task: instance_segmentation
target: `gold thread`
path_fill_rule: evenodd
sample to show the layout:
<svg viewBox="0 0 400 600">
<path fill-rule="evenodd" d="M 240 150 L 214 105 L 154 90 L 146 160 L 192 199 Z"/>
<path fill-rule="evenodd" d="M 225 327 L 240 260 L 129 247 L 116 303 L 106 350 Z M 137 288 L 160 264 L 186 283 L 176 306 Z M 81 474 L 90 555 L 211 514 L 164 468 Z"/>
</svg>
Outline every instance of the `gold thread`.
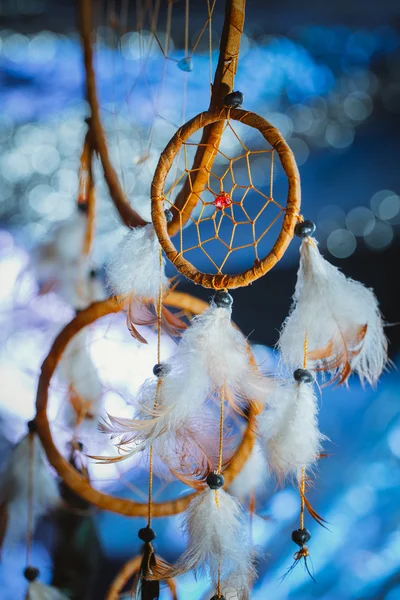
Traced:
<svg viewBox="0 0 400 600">
<path fill-rule="evenodd" d="M 161 338 L 162 316 L 162 298 L 163 292 L 162 287 L 163 265 L 163 259 L 162 250 L 160 247 L 159 254 L 160 280 L 159 281 L 159 290 L 157 306 L 157 362 L 161 363 Z M 151 527 L 152 511 L 153 476 L 153 446 L 150 446 L 149 455 L 149 478 L 148 501 L 148 526 Z M 158 378 L 154 407 L 156 407 L 159 401 L 159 397 L 161 384 L 161 378 Z"/>
<path fill-rule="evenodd" d="M 300 519 L 300 529 L 304 529 L 304 523 L 305 501 L 305 467 L 303 467 L 302 470 L 301 480 L 300 491 L 301 500 Z"/>
<path fill-rule="evenodd" d="M 308 346 L 308 333 L 306 332 L 304 341 L 303 352 L 303 369 L 306 369 L 307 367 Z"/>
</svg>

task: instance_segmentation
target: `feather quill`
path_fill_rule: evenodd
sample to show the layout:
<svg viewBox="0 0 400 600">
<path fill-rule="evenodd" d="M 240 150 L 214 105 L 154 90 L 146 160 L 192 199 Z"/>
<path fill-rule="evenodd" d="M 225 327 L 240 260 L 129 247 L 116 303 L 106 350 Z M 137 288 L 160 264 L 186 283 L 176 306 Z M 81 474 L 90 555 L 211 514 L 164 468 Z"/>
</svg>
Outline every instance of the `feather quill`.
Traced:
<svg viewBox="0 0 400 600">
<path fill-rule="evenodd" d="M 227 590 L 234 591 L 237 595 L 238 600 L 249 600 L 252 583 L 255 577 L 254 560 L 253 553 L 243 512 L 237 500 L 221 489 L 217 491 L 207 489 L 197 495 L 191 502 L 184 516 L 182 526 L 188 539 L 188 546 L 174 566 L 160 565 L 155 568 L 156 579 L 165 579 L 177 576 L 193 569 L 196 574 L 205 575 L 210 579 L 215 590 L 217 587 L 219 572 L 221 579 L 221 587 L 223 594 Z"/>
<path fill-rule="evenodd" d="M 62 593 L 55 587 L 45 585 L 37 581 L 35 581 L 30 583 L 27 591 L 26 600 L 68 600 L 68 597 Z"/>
<path fill-rule="evenodd" d="M 159 256 L 160 246 L 152 224 L 132 229 L 121 241 L 117 246 L 107 265 L 108 279 L 109 286 L 115 295 L 130 296 L 143 301 L 154 301 L 158 298 L 160 282 L 160 260 Z M 166 292 L 169 286 L 168 279 L 164 272 L 165 261 L 163 258 L 163 271 L 161 277 L 162 292 Z"/>
<path fill-rule="evenodd" d="M 0 493 L 0 503 L 6 515 L 6 522 L 4 538 L 4 546 L 10 546 L 25 538 L 28 530 L 28 509 L 30 454 L 31 435 L 33 435 L 33 480 L 34 484 L 33 495 L 33 530 L 40 518 L 56 505 L 59 499 L 59 491 L 54 477 L 50 474 L 43 449 L 37 436 L 33 434 L 27 434 L 17 445 L 12 452 L 1 478 Z"/>
<path fill-rule="evenodd" d="M 321 443 L 324 437 L 319 431 L 317 418 L 318 410 L 317 400 L 312 385 L 305 383 L 295 383 L 280 386 L 271 396 L 268 401 L 268 405 L 258 418 L 258 429 L 270 469 L 277 475 L 280 480 L 292 476 L 300 478 L 302 468 L 312 469 L 315 465 L 321 451 Z"/>
<path fill-rule="evenodd" d="M 300 266 L 291 311 L 283 326 L 280 337 L 279 346 L 284 362 L 291 368 L 303 363 L 303 344 L 306 334 L 308 338 L 308 368 L 318 371 L 324 371 L 331 374 L 331 380 L 343 384 L 352 372 L 358 373 L 362 383 L 367 382 L 372 385 L 376 383 L 387 361 L 387 340 L 384 334 L 382 317 L 379 310 L 377 300 L 373 292 L 362 284 L 347 277 L 322 257 L 314 239 L 308 238 L 302 242 Z"/>
</svg>

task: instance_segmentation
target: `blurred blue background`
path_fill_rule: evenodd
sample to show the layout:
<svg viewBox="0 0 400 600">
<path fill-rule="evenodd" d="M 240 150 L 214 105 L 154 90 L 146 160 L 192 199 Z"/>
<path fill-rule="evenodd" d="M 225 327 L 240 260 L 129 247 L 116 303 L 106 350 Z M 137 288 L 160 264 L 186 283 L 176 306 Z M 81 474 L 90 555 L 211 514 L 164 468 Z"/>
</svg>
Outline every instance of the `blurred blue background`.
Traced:
<svg viewBox="0 0 400 600">
<path fill-rule="evenodd" d="M 254 541 L 260 551 L 259 578 L 252 598 L 343 600 L 400 600 L 400 438 L 398 354 L 400 341 L 398 292 L 400 208 L 399 152 L 400 96 L 400 9 L 396 3 L 384 2 L 377 5 L 340 1 L 332 5 L 308 1 L 282 3 L 250 0 L 235 88 L 245 93 L 245 107 L 266 117 L 281 130 L 296 155 L 302 179 L 303 214 L 317 223 L 317 236 L 325 256 L 347 274 L 376 289 L 386 321 L 393 367 L 383 376 L 377 390 L 364 389 L 353 379 L 348 389 L 324 389 L 321 401 L 321 430 L 331 440 L 325 448 L 330 457 L 322 461 L 309 500 L 330 525 L 328 531 L 307 519 L 312 535 L 310 549 L 316 585 L 299 566 L 282 584 L 279 579 L 291 565 L 294 550 L 289 534 L 297 527 L 299 506 L 297 491 L 290 486 L 280 490 L 272 480 L 258 497 L 253 524 Z M 75 2 L 1 2 L 0 61 L 0 181 L 0 262 L 1 378 L 0 413 L 2 457 L 24 431 L 25 421 L 33 416 L 38 367 L 58 330 L 73 316 L 72 308 L 54 293 L 45 300 L 37 298 L 38 283 L 29 261 L 38 245 L 76 211 L 79 158 L 89 112 L 84 97 L 84 78 L 81 49 L 75 25 Z M 148 52 L 145 79 L 134 31 L 117 34 L 104 16 L 112 3 L 97 4 L 98 30 L 96 62 L 100 102 L 115 165 L 124 174 L 123 185 L 136 208 L 147 216 L 149 184 L 159 153 L 182 120 L 182 92 L 187 82 L 186 119 L 207 108 L 209 95 L 207 49 L 200 44 L 193 58 L 193 71 L 185 74 L 175 63 L 184 57 L 183 2 L 175 3 L 171 50 L 160 104 L 154 107 L 164 63 L 156 48 Z M 288 310 L 295 282 L 299 245 L 296 239 L 283 259 L 271 273 L 248 288 L 235 291 L 235 320 L 275 368 L 272 352 L 261 347 L 275 345 L 278 330 Z M 136 534 L 143 521 L 96 512 L 95 520 L 100 536 L 104 557 L 93 598 L 103 598 L 105 590 L 122 563 L 140 550 Z M 99 202 L 93 264 L 98 269 L 124 231 L 110 203 L 99 165 L 95 166 Z M 1 599 L 23 598 L 24 582 L 20 574 L 24 562 L 20 547 L 4 552 L 0 565 Z M 157 521 L 157 549 L 166 559 L 173 560 L 185 546 L 178 528 L 179 517 Z M 51 580 L 53 527 L 47 520 L 40 526 L 34 551 L 44 579 Z M 206 583 L 185 575 L 179 585 L 180 598 L 205 599 Z M 203 24 L 204 5 L 193 1 L 190 22 L 192 42 Z M 157 123 L 150 155 L 144 166 L 139 162 L 153 123 Z M 217 1 L 213 27 L 216 49 L 223 14 L 222 2 Z M 179 288 L 206 298 L 209 294 L 182 281 Z M 236 265 L 240 269 L 250 258 L 245 254 Z"/>
</svg>

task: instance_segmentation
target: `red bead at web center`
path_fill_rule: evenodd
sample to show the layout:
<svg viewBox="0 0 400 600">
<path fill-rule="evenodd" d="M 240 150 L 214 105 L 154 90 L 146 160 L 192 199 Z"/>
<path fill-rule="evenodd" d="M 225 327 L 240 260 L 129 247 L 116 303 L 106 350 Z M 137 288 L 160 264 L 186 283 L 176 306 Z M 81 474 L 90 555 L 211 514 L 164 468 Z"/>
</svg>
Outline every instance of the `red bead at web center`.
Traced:
<svg viewBox="0 0 400 600">
<path fill-rule="evenodd" d="M 215 198 L 214 203 L 216 207 L 217 208 L 221 210 L 222 209 L 228 207 L 232 204 L 232 201 L 229 195 L 230 194 L 224 193 L 226 192 L 222 192 Z"/>
</svg>

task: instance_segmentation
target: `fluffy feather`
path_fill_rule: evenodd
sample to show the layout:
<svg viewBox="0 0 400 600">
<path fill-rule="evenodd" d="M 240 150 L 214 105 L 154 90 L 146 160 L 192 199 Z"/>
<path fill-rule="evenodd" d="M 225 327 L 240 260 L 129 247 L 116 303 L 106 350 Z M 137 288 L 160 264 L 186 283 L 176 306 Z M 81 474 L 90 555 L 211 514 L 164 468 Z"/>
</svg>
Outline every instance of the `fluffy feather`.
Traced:
<svg viewBox="0 0 400 600">
<path fill-rule="evenodd" d="M 109 285 L 113 293 L 117 295 L 128 296 L 132 295 L 134 298 L 148 301 L 158 299 L 160 280 L 160 260 L 159 256 L 160 246 L 156 234 L 152 225 L 134 228 L 125 236 L 117 246 L 113 255 L 110 259 L 107 266 Z M 161 275 L 161 281 L 163 293 L 168 289 L 168 279 L 165 275 L 164 270 L 165 261 L 163 258 L 163 271 Z"/>
<path fill-rule="evenodd" d="M 262 414 L 258 416 L 258 429 L 270 469 L 281 479 L 288 476 L 300 476 L 302 468 L 311 469 L 315 464 L 321 451 L 321 443 L 324 438 L 319 431 L 317 418 L 318 410 L 317 401 L 312 385 L 305 383 L 295 383 L 279 387 L 268 401 L 268 405 Z"/>
<path fill-rule="evenodd" d="M 238 600 L 248 600 L 250 596 L 250 589 L 255 576 L 253 553 L 248 535 L 248 531 L 243 512 L 238 501 L 221 489 L 217 492 L 207 489 L 195 496 L 189 505 L 183 519 L 182 527 L 188 539 L 188 546 L 175 565 L 171 566 L 160 565 L 156 570 L 156 576 L 159 580 L 174 577 L 193 569 L 196 574 L 206 575 L 210 579 L 215 590 L 217 588 L 218 574 L 220 570 L 222 590 L 234 590 L 237 595 Z"/>
<path fill-rule="evenodd" d="M 109 416 L 107 421 L 100 425 L 100 430 L 120 439 L 117 445 L 121 451 L 121 456 L 111 459 L 99 459 L 117 461 L 126 458 L 139 451 L 148 449 L 152 444 L 159 443 L 161 455 L 164 449 L 176 445 L 184 450 L 180 456 L 187 455 L 188 443 L 183 441 L 193 432 L 193 419 L 204 410 L 204 405 L 208 397 L 225 384 L 228 398 L 237 409 L 239 401 L 250 400 L 264 401 L 271 388 L 271 382 L 265 378 L 251 365 L 248 344 L 243 335 L 233 327 L 230 317 L 231 310 L 211 306 L 202 316 L 193 319 L 192 324 L 184 333 L 175 355 L 168 362 L 168 372 L 162 378 L 157 397 L 158 380 L 154 379 L 149 380 L 142 385 L 138 395 L 139 411 L 136 419 L 121 419 Z M 190 451 L 200 461 L 199 465 L 209 464 L 209 453 L 198 442 L 196 437 Z M 134 446 L 127 450 L 128 445 Z"/>
<path fill-rule="evenodd" d="M 61 370 L 70 387 L 70 398 L 72 406 L 76 414 L 74 421 L 87 417 L 93 417 L 98 415 L 101 409 L 102 391 L 102 384 L 98 374 L 98 371 L 92 360 L 88 347 L 88 338 L 87 333 L 84 329 L 72 338 L 65 351 L 60 364 Z"/>
<path fill-rule="evenodd" d="M 33 581 L 35 582 L 30 583 L 27 591 L 26 600 L 68 600 L 68 597 L 63 594 L 57 588 L 50 586 L 45 585 L 37 581 Z"/>
<path fill-rule="evenodd" d="M 271 392 L 272 386 L 271 381 L 260 374 L 255 366 L 251 365 L 249 346 L 247 340 L 239 330 L 234 327 L 231 321 L 231 308 L 211 306 L 201 315 L 196 317 L 192 320 L 191 325 L 184 333 L 178 347 L 177 358 L 189 367 L 196 368 L 204 379 L 209 379 L 210 388 L 218 389 L 225 384 L 226 389 L 231 392 L 228 397 L 236 410 L 244 400 L 265 404 L 266 396 Z"/>
<path fill-rule="evenodd" d="M 327 262 L 320 254 L 315 239 L 304 240 L 301 246 L 301 260 L 291 313 L 284 323 L 279 342 L 279 346 L 284 362 L 290 367 L 296 367 L 303 362 L 303 345 L 306 333 L 308 337 L 308 368 L 329 372 L 333 380 L 342 383 L 346 381 L 352 370 L 358 374 L 362 382 L 376 383 L 387 361 L 387 342 L 383 329 L 383 323 L 376 298 L 372 291 L 360 283 L 348 278 L 335 267 Z"/>
<path fill-rule="evenodd" d="M 203 381 L 193 388 L 198 391 L 189 396 L 185 386 L 187 382 L 178 375 L 177 380 L 172 372 L 162 380 L 159 391 L 157 407 L 154 406 L 157 392 L 157 380 L 153 379 L 147 380 L 142 386 L 139 392 L 139 408 L 136 419 L 123 419 L 110 416 L 98 425 L 103 433 L 110 434 L 112 439 L 118 439 L 116 444 L 121 454 L 117 457 L 92 457 L 103 462 L 119 462 L 141 451 L 146 458 L 151 445 L 154 452 L 154 471 L 159 476 L 168 478 L 172 475 L 189 485 L 193 485 L 213 470 L 218 460 L 218 440 L 219 422 L 203 405 L 208 389 L 202 386 Z M 227 456 L 231 455 L 230 439 L 227 435 L 223 446 Z"/>
<path fill-rule="evenodd" d="M 268 465 L 261 447 L 258 440 L 254 445 L 251 453 L 240 472 L 235 478 L 229 487 L 229 492 L 235 496 L 242 500 L 249 497 L 253 494 L 260 492 L 265 488 L 268 477 Z"/>
<path fill-rule="evenodd" d="M 1 478 L 0 493 L 0 506 L 4 505 L 7 515 L 7 521 L 4 541 L 4 545 L 12 545 L 25 538 L 28 530 L 28 506 L 29 480 L 28 476 L 30 463 L 30 434 L 28 434 L 19 442 L 12 452 Z M 59 499 L 58 487 L 54 478 L 49 471 L 43 449 L 38 438 L 34 434 L 33 441 L 34 454 L 33 461 L 34 486 L 33 493 L 33 527 L 45 513 L 56 505 Z"/>
</svg>

